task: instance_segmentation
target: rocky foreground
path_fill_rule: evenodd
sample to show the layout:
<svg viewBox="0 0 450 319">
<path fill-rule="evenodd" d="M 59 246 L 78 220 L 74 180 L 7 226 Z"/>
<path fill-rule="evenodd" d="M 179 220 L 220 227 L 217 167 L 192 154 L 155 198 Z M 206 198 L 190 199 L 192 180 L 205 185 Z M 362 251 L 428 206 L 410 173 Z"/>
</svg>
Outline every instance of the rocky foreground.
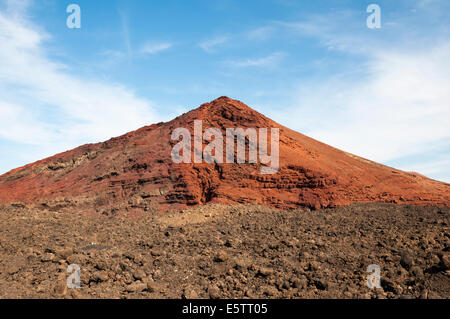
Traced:
<svg viewBox="0 0 450 319">
<path fill-rule="evenodd" d="M 0 298 L 450 298 L 450 251 L 449 224 L 450 208 L 405 206 L 385 204 L 355 204 L 350 206 L 314 211 L 289 210 L 282 211 L 259 206 L 239 206 L 211 205 L 163 213 L 134 211 L 115 215 L 69 210 L 51 211 L 40 208 L 26 208 L 20 205 L 4 206 L 0 209 Z M 66 289 L 67 266 L 75 263 L 81 267 L 81 289 Z M 372 263 L 381 267 L 381 289 L 370 289 L 366 286 L 367 268 Z"/>
</svg>

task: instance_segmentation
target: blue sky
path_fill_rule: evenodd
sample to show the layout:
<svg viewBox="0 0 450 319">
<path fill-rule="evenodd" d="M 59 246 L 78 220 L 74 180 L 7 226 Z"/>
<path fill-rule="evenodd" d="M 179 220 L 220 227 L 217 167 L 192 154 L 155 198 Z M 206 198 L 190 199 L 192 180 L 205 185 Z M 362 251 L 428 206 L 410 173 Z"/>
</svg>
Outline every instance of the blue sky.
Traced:
<svg viewBox="0 0 450 319">
<path fill-rule="evenodd" d="M 408 171 L 414 171 L 450 183 L 450 22 L 448 18 L 450 3 L 444 0 L 348 1 L 304 1 L 296 0 L 222 1 L 64 0 L 0 0 L 0 153 L 0 173 L 88 142 L 99 142 L 151 123 L 168 120 L 201 104 L 223 95 L 238 99 L 286 126 L 346 151 Z M 381 7 L 381 29 L 370 29 L 366 27 L 367 7 L 372 2 Z M 66 7 L 73 2 L 81 7 L 81 29 L 68 29 Z"/>
</svg>

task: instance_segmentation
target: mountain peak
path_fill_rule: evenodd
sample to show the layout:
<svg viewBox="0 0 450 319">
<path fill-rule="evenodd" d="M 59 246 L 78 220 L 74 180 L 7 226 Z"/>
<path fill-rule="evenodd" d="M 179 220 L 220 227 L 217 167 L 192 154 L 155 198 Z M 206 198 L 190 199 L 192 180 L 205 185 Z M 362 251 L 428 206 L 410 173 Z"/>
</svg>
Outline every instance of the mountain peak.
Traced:
<svg viewBox="0 0 450 319">
<path fill-rule="evenodd" d="M 230 98 L 226 96 L 221 96 L 221 97 L 204 104 L 188 113 L 191 119 L 186 121 L 190 122 L 193 119 L 200 119 L 209 123 L 212 125 L 217 124 L 220 126 L 227 125 L 227 127 L 261 127 L 270 125 L 274 127 L 275 123 L 263 115 L 242 102 L 238 100 Z"/>
<path fill-rule="evenodd" d="M 240 101 L 235 99 L 230 98 L 226 96 L 222 96 L 220 97 L 215 99 L 210 102 L 202 104 L 199 108 L 199 109 L 206 110 L 211 112 L 215 112 L 223 110 L 237 111 L 252 112 L 256 112 L 256 111 L 252 109 L 252 108 Z"/>
</svg>

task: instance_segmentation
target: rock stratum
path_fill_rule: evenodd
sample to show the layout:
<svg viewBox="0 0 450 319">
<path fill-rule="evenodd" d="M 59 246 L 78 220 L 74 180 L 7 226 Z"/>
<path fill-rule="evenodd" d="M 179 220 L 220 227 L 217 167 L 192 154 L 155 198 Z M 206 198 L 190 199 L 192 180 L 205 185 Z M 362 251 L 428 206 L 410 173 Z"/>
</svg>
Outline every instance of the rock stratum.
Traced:
<svg viewBox="0 0 450 319">
<path fill-rule="evenodd" d="M 283 209 L 305 207 L 315 209 L 342 206 L 357 202 L 380 202 L 402 204 L 450 206 L 450 185 L 427 178 L 419 174 L 402 171 L 344 152 L 280 125 L 237 100 L 222 97 L 167 122 L 150 125 L 101 143 L 84 145 L 77 148 L 10 171 L 0 177 L 0 204 L 28 205 L 32 204 L 50 207 L 82 206 L 91 207 L 113 213 L 125 209 L 160 210 L 212 203 L 237 204 L 259 204 Z M 211 127 L 220 128 L 225 136 L 225 128 L 279 128 L 280 135 L 279 148 L 280 168 L 276 174 L 264 175 L 260 173 L 261 163 L 229 164 L 225 163 L 177 164 L 172 161 L 171 150 L 178 141 L 171 140 L 171 132 L 178 127 L 188 128 L 193 134 L 194 120 L 203 120 L 203 129 Z"/>
</svg>

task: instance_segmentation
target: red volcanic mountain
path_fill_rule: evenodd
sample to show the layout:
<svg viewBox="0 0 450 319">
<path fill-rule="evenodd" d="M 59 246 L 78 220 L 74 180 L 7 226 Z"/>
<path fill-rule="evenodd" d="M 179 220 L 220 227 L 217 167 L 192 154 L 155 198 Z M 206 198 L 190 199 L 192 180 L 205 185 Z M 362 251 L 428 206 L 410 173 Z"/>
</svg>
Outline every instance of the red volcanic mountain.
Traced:
<svg viewBox="0 0 450 319">
<path fill-rule="evenodd" d="M 308 207 L 313 208 L 331 207 L 357 202 L 385 202 L 423 205 L 432 204 L 450 206 L 450 185 L 427 178 L 418 174 L 405 172 L 364 159 L 329 146 L 280 125 L 238 101 L 222 97 L 180 116 L 169 122 L 154 124 L 102 143 L 86 145 L 16 169 L 0 176 L 0 203 L 31 203 L 57 207 L 72 205 L 118 210 L 132 207 L 146 210 L 156 208 L 179 207 L 217 202 L 226 203 L 257 203 L 282 208 Z M 179 127 L 188 128 L 193 134 L 194 120 L 203 120 L 203 129 L 214 127 L 220 128 L 225 136 L 225 128 L 279 128 L 280 135 L 279 148 L 280 169 L 274 175 L 262 175 L 260 171 L 261 163 L 251 164 L 220 163 L 177 164 L 172 161 L 171 150 L 178 141 L 171 141 L 171 132 Z"/>
</svg>

